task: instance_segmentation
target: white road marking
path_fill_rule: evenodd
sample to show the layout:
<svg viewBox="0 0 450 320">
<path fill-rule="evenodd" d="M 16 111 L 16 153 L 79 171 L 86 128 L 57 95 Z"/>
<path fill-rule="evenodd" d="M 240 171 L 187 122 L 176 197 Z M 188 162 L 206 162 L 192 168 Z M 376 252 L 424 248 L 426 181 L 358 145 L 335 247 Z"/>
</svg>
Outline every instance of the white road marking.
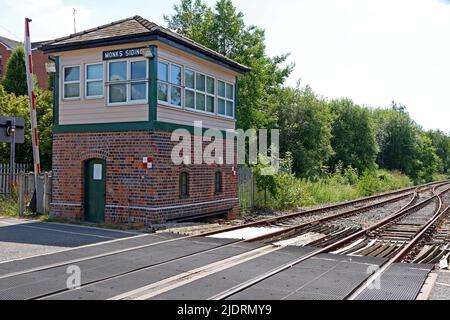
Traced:
<svg viewBox="0 0 450 320">
<path fill-rule="evenodd" d="M 182 240 L 192 238 L 190 235 L 185 237 L 177 238 L 170 239 L 148 244 L 118 250 L 96 255 L 86 257 L 62 262 L 58 263 L 51 264 L 44 266 L 28 269 L 3 275 L 0 275 L 0 279 L 6 278 L 19 275 L 48 269 L 63 266 L 69 264 L 73 264 L 85 261 L 104 257 L 141 249 L 162 244 L 173 242 L 178 240 Z M 131 238 L 126 238 L 125 240 Z"/>
<path fill-rule="evenodd" d="M 238 265 L 281 249 L 281 247 L 275 247 L 270 245 L 260 248 L 207 265 L 199 268 L 182 273 L 146 286 L 124 293 L 108 299 L 109 300 L 145 300 L 195 281 L 210 275 Z"/>
<path fill-rule="evenodd" d="M 0 223 L 2 223 L 10 226 L 14 226 L 27 228 L 43 230 L 70 234 L 83 236 L 87 236 L 100 238 L 105 239 L 117 239 L 116 237 L 104 236 L 92 234 L 77 232 L 67 231 L 54 229 L 52 228 L 39 227 L 35 226 L 32 226 L 26 225 L 30 223 L 28 223 L 16 224 L 3 221 L 0 221 Z"/>
<path fill-rule="evenodd" d="M 84 245 L 76 247 L 67 248 L 50 252 L 35 255 L 27 256 L 19 258 L 3 261 L 0 262 L 0 265 L 6 263 L 12 262 L 15 261 L 19 261 L 38 257 L 45 256 L 58 253 L 71 251 L 80 249 L 93 247 L 117 242 L 148 236 L 147 234 L 142 234 L 131 237 L 123 238 L 122 238 L 106 241 Z M 1 278 L 3 276 L 0 276 L 0 280 Z"/>
<path fill-rule="evenodd" d="M 228 231 L 207 236 L 208 238 L 231 239 L 239 239 L 246 240 L 262 236 L 278 231 L 286 229 L 282 227 L 246 227 L 241 229 Z"/>
<path fill-rule="evenodd" d="M 450 287 L 450 284 L 443 283 L 439 282 L 436 282 L 437 285 L 440 285 Z"/>
</svg>

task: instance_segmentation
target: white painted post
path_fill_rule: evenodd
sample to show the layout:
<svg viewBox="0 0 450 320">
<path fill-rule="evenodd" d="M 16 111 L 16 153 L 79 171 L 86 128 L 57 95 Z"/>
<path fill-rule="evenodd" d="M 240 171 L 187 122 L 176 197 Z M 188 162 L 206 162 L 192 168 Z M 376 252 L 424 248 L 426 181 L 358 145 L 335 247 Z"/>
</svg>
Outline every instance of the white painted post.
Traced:
<svg viewBox="0 0 450 320">
<path fill-rule="evenodd" d="M 34 84 L 33 67 L 31 46 L 29 24 L 32 20 L 28 18 L 25 18 L 25 38 L 26 64 L 27 78 L 28 92 L 30 103 L 30 113 L 32 136 L 33 155 L 34 163 L 35 187 L 36 189 L 37 185 L 37 178 L 41 171 L 40 165 L 39 144 L 38 131 L 36 109 L 36 97 L 34 89 Z"/>
</svg>

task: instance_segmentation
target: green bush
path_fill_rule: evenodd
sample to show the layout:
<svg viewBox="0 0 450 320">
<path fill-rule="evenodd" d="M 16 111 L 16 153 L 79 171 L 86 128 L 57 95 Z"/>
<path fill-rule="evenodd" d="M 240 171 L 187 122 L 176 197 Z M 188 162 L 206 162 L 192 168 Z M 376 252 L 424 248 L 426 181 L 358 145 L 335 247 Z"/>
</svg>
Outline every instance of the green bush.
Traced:
<svg viewBox="0 0 450 320">
<path fill-rule="evenodd" d="M 255 171 L 257 178 L 257 186 L 259 190 L 255 206 L 272 209 L 281 209 L 296 208 L 302 206 L 310 206 L 320 204 L 340 202 L 367 196 L 386 191 L 404 188 L 413 184 L 410 178 L 396 171 L 391 172 L 386 170 L 376 170 L 366 171 L 359 176 L 357 170 L 349 166 L 344 169 L 342 164 L 337 165 L 334 173 L 328 175 L 323 178 L 314 180 L 304 179 L 297 178 L 292 172 L 292 158 L 290 154 L 287 154 L 286 158 L 280 162 L 280 170 L 276 175 L 270 176 L 261 176 L 261 166 L 257 167 Z"/>
</svg>

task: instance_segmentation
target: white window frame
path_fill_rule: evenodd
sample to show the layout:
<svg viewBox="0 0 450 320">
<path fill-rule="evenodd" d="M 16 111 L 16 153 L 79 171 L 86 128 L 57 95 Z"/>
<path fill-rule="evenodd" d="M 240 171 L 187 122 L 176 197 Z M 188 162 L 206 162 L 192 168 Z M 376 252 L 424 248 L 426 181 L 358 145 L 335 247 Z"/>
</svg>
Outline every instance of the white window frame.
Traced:
<svg viewBox="0 0 450 320">
<path fill-rule="evenodd" d="M 184 97 L 186 96 L 185 91 L 188 90 L 194 93 L 194 108 L 187 107 L 184 100 L 183 106 L 186 110 L 193 111 L 210 115 L 216 115 L 218 110 L 217 105 L 217 92 L 218 94 L 217 85 L 217 79 L 214 77 L 205 73 L 194 70 L 190 68 L 185 68 L 185 72 L 186 71 L 194 72 L 194 88 L 189 88 L 184 84 L 184 88 L 183 93 Z M 197 93 L 205 95 L 205 110 L 200 110 L 196 109 L 196 99 Z M 197 74 L 205 76 L 205 91 L 200 91 L 196 89 L 197 83 Z M 206 108 L 206 96 L 213 97 L 214 101 L 214 108 L 213 112 L 207 111 Z M 208 93 L 207 90 L 207 77 L 214 79 L 214 94 Z M 184 71 L 183 76 L 185 79 L 185 73 Z"/>
<path fill-rule="evenodd" d="M 230 119 L 235 119 L 235 84 L 221 79 L 217 79 L 217 115 L 221 117 L 224 117 Z M 226 112 L 226 102 L 232 102 L 233 104 L 233 115 L 231 116 L 227 115 Z M 219 85 L 219 81 L 225 83 L 225 97 L 219 96 L 219 89 L 218 91 Z M 219 105 L 219 99 L 221 99 L 225 101 L 225 114 L 223 114 L 219 113 L 219 108 L 218 103 Z M 232 89 L 232 93 L 233 99 L 231 99 L 227 98 L 226 90 L 227 84 L 232 85 L 233 91 Z"/>
<path fill-rule="evenodd" d="M 160 83 L 164 84 L 168 87 L 167 94 L 168 101 L 161 100 L 157 97 L 158 104 L 172 107 L 180 109 L 184 109 L 185 95 L 184 96 L 185 83 L 184 66 L 162 59 L 159 59 L 157 69 L 159 69 L 159 63 L 167 64 L 167 81 L 159 80 L 157 76 L 157 86 L 159 82 Z M 172 65 L 181 68 L 181 84 L 177 85 L 170 82 L 170 78 L 171 74 L 170 70 Z M 171 87 L 176 87 L 181 89 L 181 105 L 171 104 Z"/>
<path fill-rule="evenodd" d="M 82 77 L 81 70 L 82 70 L 81 65 L 69 65 L 67 66 L 63 66 L 62 69 L 62 96 L 63 100 L 67 101 L 74 100 L 80 100 L 82 95 L 81 90 L 81 81 Z M 65 81 L 65 69 L 71 68 L 75 68 L 73 67 L 78 67 L 79 69 L 79 80 L 77 81 Z M 76 97 L 65 97 L 65 84 L 78 84 L 79 88 L 79 95 Z"/>
<path fill-rule="evenodd" d="M 139 58 L 123 59 L 117 59 L 108 61 L 106 65 L 107 69 L 107 79 L 106 92 L 107 96 L 106 98 L 107 106 L 137 105 L 142 104 L 148 104 L 148 96 L 149 74 L 148 59 L 137 57 Z M 118 62 L 127 62 L 127 80 L 114 81 L 110 81 L 110 63 L 115 63 Z M 124 102 L 114 102 L 112 103 L 109 101 L 110 97 L 110 84 L 126 84 L 127 100 Z M 131 63 L 140 61 L 145 61 L 146 65 L 146 79 L 131 80 Z M 131 100 L 131 85 L 134 83 L 142 83 L 143 81 L 146 85 L 146 89 L 145 92 L 146 98 L 139 100 Z"/>
<path fill-rule="evenodd" d="M 84 79 L 85 81 L 84 89 L 84 93 L 85 99 L 100 99 L 104 97 L 105 87 L 104 82 L 105 84 L 104 77 L 104 73 L 105 75 L 104 69 L 105 67 L 103 62 L 99 62 L 95 63 L 91 63 L 85 64 L 85 75 Z M 88 70 L 87 72 L 88 66 L 92 66 L 94 65 L 102 65 L 102 78 L 100 79 L 88 79 Z M 87 86 L 88 88 L 88 83 L 93 82 L 98 82 L 101 81 L 102 83 L 102 95 L 92 96 L 88 96 L 88 91 Z"/>
</svg>

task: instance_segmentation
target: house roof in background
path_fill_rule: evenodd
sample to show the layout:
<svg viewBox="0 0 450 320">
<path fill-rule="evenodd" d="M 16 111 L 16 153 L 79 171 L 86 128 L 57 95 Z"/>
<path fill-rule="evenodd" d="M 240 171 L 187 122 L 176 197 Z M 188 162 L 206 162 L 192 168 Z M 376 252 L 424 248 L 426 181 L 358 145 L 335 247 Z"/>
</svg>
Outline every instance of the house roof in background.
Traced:
<svg viewBox="0 0 450 320">
<path fill-rule="evenodd" d="M 17 48 L 18 46 L 22 46 L 23 44 L 22 42 L 11 39 L 1 36 L 0 37 L 0 44 L 2 44 L 9 50 L 13 50 Z M 42 43 L 44 42 L 32 42 L 31 45 L 32 50 L 37 49 L 42 46 Z"/>
<path fill-rule="evenodd" d="M 146 38 L 150 39 L 153 37 L 157 40 L 165 39 L 171 44 L 179 45 L 202 54 L 231 68 L 242 73 L 249 71 L 249 68 L 233 60 L 190 39 L 168 29 L 160 26 L 137 15 L 132 17 L 120 20 L 94 28 L 49 41 L 43 42 L 41 48 L 45 53 L 73 50 L 80 49 L 85 47 L 104 46 L 112 43 L 116 40 L 120 40 L 130 42 L 137 38 Z"/>
<path fill-rule="evenodd" d="M 10 50 L 14 50 L 17 47 L 21 45 L 22 45 L 22 43 L 18 41 L 13 40 L 2 36 L 0 36 L 0 44 L 3 44 L 6 48 Z"/>
</svg>

